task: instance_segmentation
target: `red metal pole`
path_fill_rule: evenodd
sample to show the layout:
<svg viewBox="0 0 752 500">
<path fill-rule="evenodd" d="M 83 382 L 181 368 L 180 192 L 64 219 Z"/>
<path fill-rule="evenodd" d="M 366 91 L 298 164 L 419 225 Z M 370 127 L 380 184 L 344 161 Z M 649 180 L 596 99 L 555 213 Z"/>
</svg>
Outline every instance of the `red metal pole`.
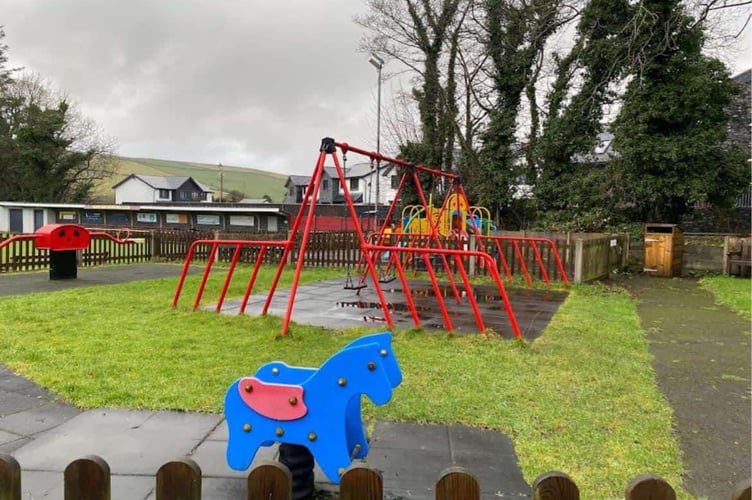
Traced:
<svg viewBox="0 0 752 500">
<path fill-rule="evenodd" d="M 189 248 L 182 271 L 179 280 L 173 300 L 172 307 L 176 307 L 190 266 L 191 261 L 195 252 L 195 248 L 199 242 L 198 240 L 193 242 Z"/>
<path fill-rule="evenodd" d="M 360 223 L 355 210 L 350 193 L 345 181 L 345 176 L 336 153 L 336 149 L 331 152 L 332 156 L 338 176 L 339 176 L 347 206 L 353 220 L 360 245 L 361 245 L 361 253 L 365 254 L 368 271 L 371 274 L 375 289 L 384 313 L 387 324 L 391 329 L 395 327 L 379 282 L 379 278 L 374 265 L 370 250 L 369 249 L 373 247 L 367 243 L 363 234 Z M 391 249 L 391 247 L 382 247 L 384 248 Z"/>
<path fill-rule="evenodd" d="M 485 331 L 485 326 L 480 313 L 474 293 L 467 274 L 461 262 L 457 263 L 457 264 L 465 289 L 469 301 L 473 310 L 477 325 L 481 333 Z M 455 263 L 462 258 L 455 254 Z"/>
<path fill-rule="evenodd" d="M 202 278 L 195 300 L 193 304 L 193 311 L 197 308 L 200 303 L 200 300 L 203 294 L 208 277 L 209 276 L 218 247 L 218 243 L 214 242 L 213 241 L 211 250 L 209 254 L 208 260 Z"/>
<path fill-rule="evenodd" d="M 323 150 L 320 159 L 320 166 L 316 171 L 309 184 L 309 191 L 312 190 L 309 212 L 303 232 L 303 236 L 298 254 L 298 260 L 297 260 L 286 311 L 281 332 L 282 336 L 287 335 L 292 312 L 300 276 L 304 263 L 306 251 L 312 226 L 317 198 L 321 183 L 324 162 L 326 153 Z"/>
<path fill-rule="evenodd" d="M 368 157 L 375 160 L 379 160 L 406 167 L 411 167 L 420 171 L 451 179 L 459 178 L 457 175 L 429 168 L 423 165 L 416 164 L 403 160 L 388 157 L 376 152 L 373 152 L 352 146 L 346 143 L 341 143 L 335 142 L 335 145 L 344 151 L 351 151 Z"/>
<path fill-rule="evenodd" d="M 430 253 L 444 254 L 450 256 L 466 256 L 475 257 L 484 260 L 487 266 L 491 268 L 491 278 L 495 281 L 510 320 L 515 336 L 519 338 L 521 335 L 517 321 L 497 269 L 495 268 L 493 260 L 487 253 L 478 251 L 462 251 L 451 249 L 432 249 L 420 248 L 400 247 L 395 250 L 400 253 L 419 254 L 425 256 Z M 383 251 L 390 250 L 393 248 L 381 246 L 382 247 L 371 247 L 371 250 L 378 250 Z M 440 292 L 437 298 L 441 298 Z"/>
<path fill-rule="evenodd" d="M 434 291 L 436 297 L 443 317 L 446 329 L 450 332 L 453 332 L 453 327 L 447 311 L 445 303 L 433 269 L 433 267 L 430 261 L 428 250 L 422 249 L 423 250 L 422 254 Z"/>
<path fill-rule="evenodd" d="M 311 190 L 307 189 L 297 216 L 290 231 L 289 238 L 271 285 L 270 289 L 262 309 L 262 315 L 266 315 L 288 257 L 293 245 L 303 216 L 311 194 Z M 323 168 L 325 153 L 321 151 L 315 167 L 312 178 L 318 175 L 320 176 L 320 172 Z M 308 219 L 312 218 L 314 209 L 312 205 L 308 215 Z"/>
<path fill-rule="evenodd" d="M 492 277 L 496 283 L 511 325 L 514 334 L 517 339 L 521 338 L 521 333 L 514 313 L 498 272 L 495 267 L 496 266 L 490 265 Z M 486 253 L 484 257 L 491 261 L 493 260 Z"/>
<path fill-rule="evenodd" d="M 535 257 L 541 271 L 541 274 L 543 278 L 545 283 L 550 286 L 550 282 L 548 274 L 546 270 L 540 254 L 535 240 L 531 240 L 530 243 L 532 246 Z"/>
<path fill-rule="evenodd" d="M 512 276 L 505 256 L 502 248 L 499 239 L 494 238 L 493 241 L 495 245 L 501 262 L 507 278 L 510 282 L 512 280 Z"/>
<path fill-rule="evenodd" d="M 246 307 L 254 285 L 265 254 L 267 249 L 267 245 L 262 245 L 257 256 L 255 264 L 254 269 L 248 283 L 241 303 L 240 313 L 245 313 Z"/>
<path fill-rule="evenodd" d="M 413 171 L 413 176 L 417 192 L 426 212 L 426 216 L 431 230 L 431 236 L 438 247 L 439 248 L 444 248 L 441 242 L 435 225 L 426 200 L 417 172 Z M 441 254 L 441 259 L 449 282 L 457 303 L 461 303 L 461 297 L 457 289 L 455 281 L 445 255 Z"/>
<path fill-rule="evenodd" d="M 223 304 L 229 285 L 241 252 L 242 244 L 236 244 L 236 248 L 231 261 L 220 295 L 219 300 L 215 309 L 215 312 L 219 313 Z"/>
<path fill-rule="evenodd" d="M 407 173 L 403 173 L 401 180 L 396 193 L 389 210 L 383 226 L 380 232 L 375 235 L 377 239 L 375 245 L 382 245 L 384 237 L 384 231 L 388 222 L 391 218 L 395 206 L 399 199 L 406 180 Z M 362 285 L 365 281 L 365 275 L 361 271 L 362 254 L 358 266 L 358 272 L 361 276 L 359 282 Z M 373 257 L 378 259 L 378 254 Z"/>
<path fill-rule="evenodd" d="M 527 268 L 524 258 L 519 247 L 517 239 L 513 239 L 512 243 L 522 271 L 525 278 L 528 286 L 532 285 L 531 284 L 531 279 L 529 274 Z"/>
<path fill-rule="evenodd" d="M 393 252 L 393 257 L 395 261 L 395 265 L 408 305 L 409 310 L 413 318 L 414 323 L 417 328 L 421 328 L 421 323 L 411 293 L 409 289 L 408 282 L 404 273 L 404 269 L 401 264 L 400 259 L 397 252 Z"/>
</svg>

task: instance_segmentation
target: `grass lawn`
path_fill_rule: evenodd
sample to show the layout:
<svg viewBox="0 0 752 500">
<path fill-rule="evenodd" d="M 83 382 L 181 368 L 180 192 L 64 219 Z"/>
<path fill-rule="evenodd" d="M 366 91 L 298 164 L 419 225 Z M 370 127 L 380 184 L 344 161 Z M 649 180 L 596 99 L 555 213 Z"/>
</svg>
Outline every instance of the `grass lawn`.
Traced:
<svg viewBox="0 0 752 500">
<path fill-rule="evenodd" d="M 752 281 L 748 278 L 740 278 L 732 276 L 719 275 L 704 277 L 701 281 L 702 286 L 715 295 L 717 302 L 724 304 L 748 319 L 752 319 Z"/>
<path fill-rule="evenodd" d="M 682 466 L 667 402 L 657 389 L 650 356 L 632 301 L 620 290 L 596 285 L 574 287 L 547 330 L 533 345 L 477 335 L 454 337 L 411 330 L 396 332 L 394 348 L 405 377 L 390 403 L 382 407 L 363 405 L 367 417 L 437 423 L 459 423 L 502 430 L 513 438 L 525 478 L 530 482 L 539 474 L 553 469 L 567 471 L 579 485 L 583 498 L 621 498 L 629 479 L 648 471 L 663 476 L 678 490 Z M 290 337 L 278 337 L 282 319 L 223 316 L 208 312 L 190 312 L 189 305 L 199 277 L 190 277 L 179 309 L 169 307 L 176 280 L 167 279 L 0 299 L 3 320 L 0 324 L 0 361 L 84 408 L 104 406 L 221 412 L 225 390 L 237 377 L 252 374 L 260 364 L 279 358 L 292 364 L 316 366 L 350 340 L 369 330 L 355 329 L 336 331 L 293 324 Z M 311 269 L 302 276 L 309 281 L 344 273 Z M 216 297 L 222 276 L 211 279 L 206 297 Z M 271 271 L 264 269 L 259 287 L 268 286 Z M 241 283 L 233 284 L 230 295 L 240 295 Z"/>
</svg>

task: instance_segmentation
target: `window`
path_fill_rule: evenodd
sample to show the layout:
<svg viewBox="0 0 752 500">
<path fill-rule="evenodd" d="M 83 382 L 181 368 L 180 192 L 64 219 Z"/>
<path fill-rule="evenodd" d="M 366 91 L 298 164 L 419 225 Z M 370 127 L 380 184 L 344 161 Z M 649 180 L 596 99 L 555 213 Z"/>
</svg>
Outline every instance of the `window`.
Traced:
<svg viewBox="0 0 752 500">
<path fill-rule="evenodd" d="M 399 186 L 400 181 L 397 175 L 392 175 L 390 178 L 391 188 L 393 189 L 397 189 Z"/>
<path fill-rule="evenodd" d="M 179 197 L 181 201 L 188 201 L 190 198 L 190 193 L 188 192 L 182 191 L 179 193 Z"/>
<path fill-rule="evenodd" d="M 349 189 L 352 191 L 357 191 L 359 187 L 359 179 L 357 178 L 351 178 L 350 181 L 349 185 Z"/>
<path fill-rule="evenodd" d="M 159 199 L 168 199 L 170 198 L 170 194 L 169 190 L 165 189 L 160 189 L 159 192 Z"/>
<path fill-rule="evenodd" d="M 328 190 L 328 180 L 326 179 L 324 179 L 322 183 L 322 187 L 324 191 Z"/>
</svg>

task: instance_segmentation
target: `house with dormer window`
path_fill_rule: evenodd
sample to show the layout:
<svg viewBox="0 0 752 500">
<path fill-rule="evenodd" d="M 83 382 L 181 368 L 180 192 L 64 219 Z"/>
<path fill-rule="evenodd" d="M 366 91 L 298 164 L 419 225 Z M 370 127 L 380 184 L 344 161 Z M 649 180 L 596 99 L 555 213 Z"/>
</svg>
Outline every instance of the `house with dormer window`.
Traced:
<svg viewBox="0 0 752 500">
<path fill-rule="evenodd" d="M 213 190 L 190 177 L 166 177 L 132 174 L 113 186 L 116 204 L 143 203 L 211 203 L 213 199 Z"/>
</svg>

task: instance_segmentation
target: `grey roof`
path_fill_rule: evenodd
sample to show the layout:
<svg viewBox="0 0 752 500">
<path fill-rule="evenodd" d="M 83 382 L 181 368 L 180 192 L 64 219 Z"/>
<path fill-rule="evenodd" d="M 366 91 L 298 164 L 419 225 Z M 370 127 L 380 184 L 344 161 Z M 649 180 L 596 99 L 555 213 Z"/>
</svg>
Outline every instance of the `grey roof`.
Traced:
<svg viewBox="0 0 752 500">
<path fill-rule="evenodd" d="M 349 167 L 345 175 L 346 178 L 359 178 L 364 177 L 368 175 L 372 172 L 371 163 L 359 163 L 353 165 Z"/>
<path fill-rule="evenodd" d="M 584 154 L 577 154 L 573 155 L 573 160 L 578 163 L 604 164 L 613 158 L 619 157 L 621 155 L 613 148 L 614 136 L 611 132 L 603 132 L 596 135 L 597 141 L 592 151 Z"/>
<path fill-rule="evenodd" d="M 267 199 L 263 198 L 243 198 L 237 203 L 250 204 L 268 204 L 269 202 Z"/>
<path fill-rule="evenodd" d="M 186 182 L 191 179 L 199 188 L 205 192 L 211 192 L 214 190 L 202 184 L 190 177 L 186 176 L 165 177 L 159 176 L 153 176 L 137 174 L 132 174 L 112 187 L 115 188 L 132 178 L 138 179 L 155 189 L 176 190 Z"/>
<path fill-rule="evenodd" d="M 291 182 L 296 186 L 307 186 L 309 182 L 311 176 L 291 175 L 288 178 L 288 183 Z"/>
<path fill-rule="evenodd" d="M 748 84 L 752 83 L 752 69 L 749 69 L 737 75 L 732 78 L 733 81 L 739 84 Z"/>
</svg>

